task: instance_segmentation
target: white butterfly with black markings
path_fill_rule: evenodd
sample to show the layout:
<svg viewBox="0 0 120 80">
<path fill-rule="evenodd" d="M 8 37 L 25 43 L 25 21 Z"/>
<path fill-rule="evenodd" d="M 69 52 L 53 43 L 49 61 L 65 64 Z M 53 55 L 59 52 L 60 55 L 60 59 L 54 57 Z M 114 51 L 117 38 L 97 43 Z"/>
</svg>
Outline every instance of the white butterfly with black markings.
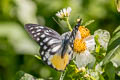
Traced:
<svg viewBox="0 0 120 80">
<path fill-rule="evenodd" d="M 72 32 L 70 32 L 70 35 L 66 34 L 62 35 L 62 36 L 52 29 L 51 29 L 47 27 L 42 26 L 37 24 L 27 24 L 26 23 L 25 28 L 27 31 L 32 37 L 40 46 L 40 53 L 42 60 L 50 66 L 57 70 L 62 71 L 64 71 L 67 65 L 70 62 L 72 54 L 73 44 L 76 34 L 78 30 L 79 25 L 80 27 L 81 20 L 80 20 L 75 27 L 74 27 Z"/>
</svg>

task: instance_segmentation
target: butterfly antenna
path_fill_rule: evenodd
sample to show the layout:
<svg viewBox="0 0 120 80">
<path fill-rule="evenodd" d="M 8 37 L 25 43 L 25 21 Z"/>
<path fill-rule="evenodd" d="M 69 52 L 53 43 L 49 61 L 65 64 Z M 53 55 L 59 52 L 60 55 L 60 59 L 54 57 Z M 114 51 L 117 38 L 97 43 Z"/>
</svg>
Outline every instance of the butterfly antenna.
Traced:
<svg viewBox="0 0 120 80">
<path fill-rule="evenodd" d="M 53 16 L 52 19 L 64 30 L 63 26 L 62 28 L 63 25 L 58 22 Z"/>
</svg>

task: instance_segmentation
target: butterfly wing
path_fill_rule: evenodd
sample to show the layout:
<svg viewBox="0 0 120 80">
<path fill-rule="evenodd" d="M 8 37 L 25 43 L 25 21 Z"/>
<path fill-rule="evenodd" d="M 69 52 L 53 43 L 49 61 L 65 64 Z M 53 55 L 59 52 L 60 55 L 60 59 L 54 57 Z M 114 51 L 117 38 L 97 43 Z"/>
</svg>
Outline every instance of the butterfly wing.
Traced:
<svg viewBox="0 0 120 80">
<path fill-rule="evenodd" d="M 47 27 L 44 27 L 40 25 L 36 24 L 27 24 L 26 23 L 25 28 L 32 37 L 40 46 L 40 53 L 42 60 L 50 66 L 51 66 L 57 70 L 59 70 L 63 71 L 68 63 L 69 63 L 70 57 L 71 56 L 67 53 L 66 52 L 63 58 L 61 57 L 61 53 L 63 49 L 62 40 L 60 35 L 55 31 Z"/>
<path fill-rule="evenodd" d="M 27 31 L 38 44 L 40 43 L 40 40 L 41 42 L 43 38 L 51 37 L 56 39 L 60 40 L 60 35 L 55 31 L 54 30 L 47 27 L 44 27 L 38 24 L 27 24 L 26 23 L 25 28 Z"/>
</svg>

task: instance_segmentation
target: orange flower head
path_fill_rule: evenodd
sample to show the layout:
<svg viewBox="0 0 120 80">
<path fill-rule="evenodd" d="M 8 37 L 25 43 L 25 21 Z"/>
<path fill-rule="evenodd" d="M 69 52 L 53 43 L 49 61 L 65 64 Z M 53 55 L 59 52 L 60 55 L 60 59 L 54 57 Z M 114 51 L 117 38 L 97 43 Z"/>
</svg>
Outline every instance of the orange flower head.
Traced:
<svg viewBox="0 0 120 80">
<path fill-rule="evenodd" d="M 83 39 L 76 38 L 74 41 L 74 51 L 78 53 L 79 53 L 86 50 L 86 44 L 84 40 L 83 42 Z"/>
<path fill-rule="evenodd" d="M 88 37 L 90 35 L 90 31 L 86 28 L 84 26 L 80 26 L 78 29 L 80 32 L 81 33 L 81 37 L 82 39 Z"/>
</svg>

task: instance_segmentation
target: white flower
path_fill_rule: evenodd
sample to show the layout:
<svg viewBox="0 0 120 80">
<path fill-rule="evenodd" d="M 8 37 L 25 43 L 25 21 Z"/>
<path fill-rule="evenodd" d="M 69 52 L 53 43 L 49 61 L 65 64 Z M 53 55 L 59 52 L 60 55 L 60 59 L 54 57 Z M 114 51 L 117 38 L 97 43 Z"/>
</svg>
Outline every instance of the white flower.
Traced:
<svg viewBox="0 0 120 80">
<path fill-rule="evenodd" d="M 94 63 L 95 61 L 95 57 L 90 53 L 93 52 L 95 49 L 95 43 L 94 36 L 92 35 L 90 35 L 90 31 L 86 28 L 84 26 L 80 26 L 74 41 L 74 48 L 73 53 L 74 51 L 73 55 L 74 61 L 78 68 L 84 67 L 90 63 Z"/>
<path fill-rule="evenodd" d="M 88 36 L 90 37 L 85 38 L 86 48 L 86 50 L 79 53 L 78 52 L 74 52 L 73 55 L 75 59 L 75 61 L 74 61 L 78 68 L 84 67 L 90 63 L 94 62 L 93 63 L 95 62 L 95 58 L 90 52 L 94 50 L 95 48 L 95 44 L 94 37 L 92 36 Z"/>
<path fill-rule="evenodd" d="M 99 29 L 94 32 L 94 36 L 98 35 L 98 40 L 102 48 L 105 48 L 103 49 L 107 50 L 108 43 L 110 38 L 110 33 L 106 30 Z"/>
<path fill-rule="evenodd" d="M 66 9 L 65 8 L 62 10 L 59 11 L 61 12 L 56 13 L 56 16 L 62 19 L 66 17 L 69 17 L 72 9 L 69 7 Z"/>
<path fill-rule="evenodd" d="M 94 63 L 95 62 L 95 58 L 91 53 L 94 49 L 95 51 L 95 43 L 94 36 L 93 36 L 89 34 L 89 30 L 88 30 L 84 27 L 79 27 L 79 29 L 77 33 L 74 41 L 74 45 L 73 56 L 74 61 L 78 68 L 84 67 L 90 63 Z M 67 38 L 68 40 L 71 34 L 71 32 L 67 32 L 61 35 L 62 39 L 63 39 Z"/>
</svg>

